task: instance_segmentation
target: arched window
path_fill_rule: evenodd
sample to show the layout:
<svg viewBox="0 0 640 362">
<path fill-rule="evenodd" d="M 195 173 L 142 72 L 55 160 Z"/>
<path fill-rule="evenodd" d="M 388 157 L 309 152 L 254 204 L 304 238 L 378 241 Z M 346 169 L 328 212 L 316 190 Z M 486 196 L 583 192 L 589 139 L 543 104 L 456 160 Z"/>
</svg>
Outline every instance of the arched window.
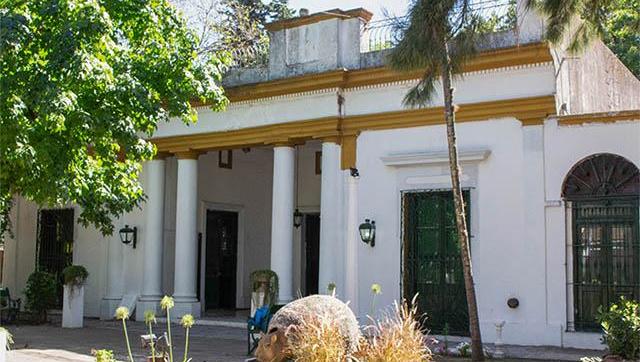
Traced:
<svg viewBox="0 0 640 362">
<path fill-rule="evenodd" d="M 576 164 L 571 170 L 564 181 L 562 195 L 567 202 L 571 225 L 569 245 L 571 253 L 567 256 L 572 260 L 572 269 L 569 274 L 570 298 L 573 302 L 572 315 L 569 316 L 569 328 L 573 327 L 577 330 L 597 330 L 599 326 L 595 319 L 599 306 L 608 307 L 622 296 L 640 300 L 640 244 L 639 221 L 640 171 L 634 164 L 620 156 L 605 153 L 590 156 Z"/>
</svg>

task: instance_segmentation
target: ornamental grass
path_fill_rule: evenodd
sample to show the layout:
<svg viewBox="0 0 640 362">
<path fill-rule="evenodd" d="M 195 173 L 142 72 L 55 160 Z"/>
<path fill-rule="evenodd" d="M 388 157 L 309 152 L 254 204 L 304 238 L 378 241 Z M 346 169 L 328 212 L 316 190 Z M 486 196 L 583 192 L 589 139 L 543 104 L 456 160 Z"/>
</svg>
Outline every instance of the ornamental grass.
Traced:
<svg viewBox="0 0 640 362">
<path fill-rule="evenodd" d="M 395 361 L 399 362 L 432 361 L 432 354 L 425 342 L 425 336 L 419 323 L 416 318 L 417 311 L 414 297 L 410 305 L 405 300 L 402 304 L 394 303 L 394 308 L 392 312 L 387 314 L 379 321 L 375 321 L 370 327 L 372 336 L 370 339 L 362 338 L 358 352 L 355 354 L 354 359 L 361 362 L 378 362 Z"/>
<path fill-rule="evenodd" d="M 292 327 L 286 332 L 288 345 L 287 355 L 292 357 L 293 360 L 303 362 L 324 362 L 345 361 L 350 359 L 347 353 L 348 344 L 341 332 L 340 327 L 336 320 L 325 315 L 313 315 L 304 319 L 301 326 Z"/>
</svg>

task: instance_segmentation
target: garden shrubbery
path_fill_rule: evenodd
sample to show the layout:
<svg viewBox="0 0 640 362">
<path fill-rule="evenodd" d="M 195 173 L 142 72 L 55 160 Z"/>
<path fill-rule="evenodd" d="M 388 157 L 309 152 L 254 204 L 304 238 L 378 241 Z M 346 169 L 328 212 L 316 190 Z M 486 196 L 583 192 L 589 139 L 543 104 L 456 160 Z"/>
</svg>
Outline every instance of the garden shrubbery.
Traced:
<svg viewBox="0 0 640 362">
<path fill-rule="evenodd" d="M 58 282 L 56 278 L 53 274 L 43 271 L 35 271 L 28 278 L 24 292 L 26 299 L 25 308 L 32 313 L 35 322 L 42 323 L 47 320 L 47 310 L 55 306 L 57 299 L 57 292 Z"/>
<path fill-rule="evenodd" d="M 603 329 L 603 341 L 608 347 L 611 354 L 616 355 L 628 360 L 633 360 L 640 359 L 640 306 L 638 302 L 622 298 L 619 302 L 613 305 L 607 310 L 600 308 L 598 319 Z"/>
</svg>

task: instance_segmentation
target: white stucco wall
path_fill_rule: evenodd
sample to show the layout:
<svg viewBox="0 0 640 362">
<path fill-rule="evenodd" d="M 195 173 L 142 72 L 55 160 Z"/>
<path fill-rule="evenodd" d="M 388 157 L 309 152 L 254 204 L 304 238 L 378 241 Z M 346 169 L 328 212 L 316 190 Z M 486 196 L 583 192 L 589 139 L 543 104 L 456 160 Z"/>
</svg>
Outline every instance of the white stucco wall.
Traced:
<svg viewBox="0 0 640 362">
<path fill-rule="evenodd" d="M 612 124 L 590 124 L 579 126 L 558 126 L 556 120 L 550 119 L 543 125 L 522 127 L 518 120 L 506 118 L 481 122 L 458 124 L 458 143 L 460 152 L 477 149 L 490 149 L 490 156 L 484 161 L 463 164 L 463 187 L 471 187 L 471 233 L 472 254 L 483 337 L 488 342 L 495 340 L 495 322 L 505 320 L 504 335 L 505 343 L 591 348 L 602 348 L 598 334 L 566 332 L 567 322 L 565 212 L 560 201 L 560 188 L 568 170 L 583 158 L 594 153 L 607 152 L 618 154 L 640 165 L 640 123 L 635 121 Z M 396 155 L 447 150 L 444 125 L 384 131 L 364 132 L 358 139 L 358 168 L 361 174 L 358 204 L 359 219 L 373 218 L 377 225 L 376 247 L 372 248 L 362 243 L 358 246 L 360 313 L 368 313 L 371 295 L 369 288 L 372 283 L 380 283 L 384 292 L 378 299 L 379 305 L 389 305 L 401 296 L 401 252 L 402 232 L 401 191 L 412 190 L 450 188 L 448 164 L 410 165 L 399 167 L 386 166 L 381 158 Z M 517 297 L 521 303 L 517 309 L 509 309 L 505 303 L 509 297 Z"/>
</svg>

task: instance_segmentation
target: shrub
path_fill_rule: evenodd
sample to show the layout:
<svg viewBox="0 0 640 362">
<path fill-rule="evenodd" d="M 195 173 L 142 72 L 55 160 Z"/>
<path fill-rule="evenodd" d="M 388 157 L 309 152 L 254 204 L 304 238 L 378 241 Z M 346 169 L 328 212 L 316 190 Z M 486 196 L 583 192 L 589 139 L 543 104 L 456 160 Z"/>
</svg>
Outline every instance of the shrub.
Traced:
<svg viewBox="0 0 640 362">
<path fill-rule="evenodd" d="M 29 311 L 33 313 L 36 322 L 43 323 L 47 318 L 47 310 L 55 306 L 57 298 L 57 289 L 58 283 L 54 275 L 50 273 L 42 271 L 35 271 L 28 278 L 24 292 L 26 299 L 25 308 Z"/>
<path fill-rule="evenodd" d="M 603 329 L 603 343 L 607 345 L 611 354 L 617 355 L 627 359 L 634 360 L 640 358 L 640 305 L 635 301 L 628 300 L 623 297 L 618 303 L 612 305 L 607 312 L 601 306 L 599 309 L 598 319 Z"/>
<path fill-rule="evenodd" d="M 72 265 L 63 269 L 62 273 L 63 275 L 64 284 L 68 285 L 68 284 L 76 286 L 83 284 L 87 279 L 89 274 L 85 267 L 80 265 Z"/>
</svg>

